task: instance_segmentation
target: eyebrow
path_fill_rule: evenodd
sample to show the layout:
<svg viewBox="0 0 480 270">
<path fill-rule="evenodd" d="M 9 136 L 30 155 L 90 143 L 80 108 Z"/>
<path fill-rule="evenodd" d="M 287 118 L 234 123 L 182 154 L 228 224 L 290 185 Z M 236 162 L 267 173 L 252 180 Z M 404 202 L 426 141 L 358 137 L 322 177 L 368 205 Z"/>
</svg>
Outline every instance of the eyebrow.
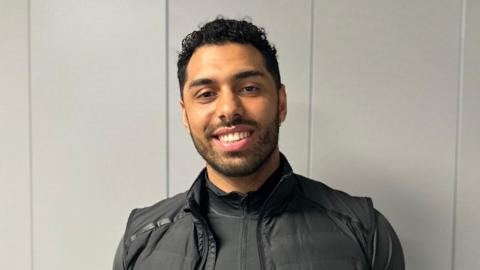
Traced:
<svg viewBox="0 0 480 270">
<path fill-rule="evenodd" d="M 266 75 L 261 71 L 257 70 L 249 70 L 247 71 L 241 72 L 234 75 L 233 80 L 236 81 L 241 80 L 246 78 L 259 76 L 262 77 Z M 189 85 L 190 89 L 194 87 L 213 84 L 217 81 L 207 78 L 201 78 L 199 79 L 193 80 Z"/>
<path fill-rule="evenodd" d="M 194 87 L 205 85 L 213 84 L 215 81 L 211 79 L 205 78 L 201 78 L 199 79 L 193 80 L 189 85 L 189 87 L 190 89 Z"/>
<path fill-rule="evenodd" d="M 234 79 L 234 80 L 238 80 L 245 79 L 245 78 L 252 77 L 260 76 L 262 77 L 266 75 L 262 72 L 258 70 L 249 70 L 247 71 L 241 72 L 237 74 L 235 74 Z"/>
</svg>

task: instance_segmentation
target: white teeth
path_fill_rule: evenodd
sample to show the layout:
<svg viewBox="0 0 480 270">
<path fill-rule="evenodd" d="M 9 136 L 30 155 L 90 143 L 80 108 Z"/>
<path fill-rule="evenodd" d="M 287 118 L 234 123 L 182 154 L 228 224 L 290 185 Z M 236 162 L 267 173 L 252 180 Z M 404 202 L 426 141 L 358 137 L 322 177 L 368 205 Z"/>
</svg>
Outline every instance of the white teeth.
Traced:
<svg viewBox="0 0 480 270">
<path fill-rule="evenodd" d="M 238 141 L 247 137 L 250 135 L 250 132 L 236 132 L 234 133 L 224 134 L 219 136 L 219 140 L 226 143 L 230 143 L 233 142 Z"/>
</svg>

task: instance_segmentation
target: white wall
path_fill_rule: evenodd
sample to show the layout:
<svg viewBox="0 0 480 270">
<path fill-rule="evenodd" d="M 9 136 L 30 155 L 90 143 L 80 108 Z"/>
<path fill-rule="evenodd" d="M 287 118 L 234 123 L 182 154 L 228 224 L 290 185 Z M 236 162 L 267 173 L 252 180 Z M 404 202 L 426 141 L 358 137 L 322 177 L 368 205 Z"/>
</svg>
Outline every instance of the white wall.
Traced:
<svg viewBox="0 0 480 270">
<path fill-rule="evenodd" d="M 480 265 L 480 250 L 477 244 L 480 240 L 480 210 L 480 197 L 478 193 L 480 186 L 480 83 L 479 73 L 480 69 L 480 1 L 468 0 L 466 4 L 464 23 L 464 30 L 465 38 L 462 63 L 460 90 L 460 97 L 459 110 L 460 114 L 458 136 L 457 180 L 456 213 L 454 239 L 455 269 L 478 269 Z"/>
<path fill-rule="evenodd" d="M 30 178 L 29 101 L 29 67 L 28 54 L 29 50 L 28 19 L 28 1 L 9 0 L 0 2 L 0 140 L 0 231 L 2 235 L 0 239 L 0 269 L 30 269 L 31 265 L 31 185 Z"/>
<path fill-rule="evenodd" d="M 408 269 L 476 269 L 480 267 L 480 255 L 476 244 L 480 239 L 480 202 L 476 194 L 479 187 L 479 132 L 480 6 L 477 0 L 392 1 L 352 0 L 328 1 L 253 1 L 170 1 L 164 0 L 146 1 L 0 0 L 0 195 L 0 269 L 109 269 L 130 208 L 148 205 L 187 189 L 203 165 L 181 124 L 176 73 L 176 57 L 181 39 L 200 24 L 220 14 L 234 18 L 251 17 L 254 22 L 266 28 L 270 39 L 278 47 L 280 67 L 288 96 L 288 118 L 281 131 L 281 147 L 296 171 L 351 193 L 373 197 L 376 205 L 394 225 L 404 246 Z"/>
<path fill-rule="evenodd" d="M 409 269 L 451 269 L 452 225 L 454 197 L 456 135 L 461 1 L 411 1 L 409 5 L 402 1 L 366 1 L 344 0 L 340 1 L 315 1 L 314 48 L 313 120 L 312 163 L 312 176 L 344 190 L 373 197 L 375 204 L 394 225 L 403 243 Z"/>
<path fill-rule="evenodd" d="M 32 112 L 33 224 L 33 269 L 110 269 L 113 254 L 131 208 L 146 205 L 166 196 L 166 101 L 165 97 L 166 57 L 166 6 L 164 1 L 71 1 L 37 0 L 31 2 L 31 108 Z"/>
</svg>

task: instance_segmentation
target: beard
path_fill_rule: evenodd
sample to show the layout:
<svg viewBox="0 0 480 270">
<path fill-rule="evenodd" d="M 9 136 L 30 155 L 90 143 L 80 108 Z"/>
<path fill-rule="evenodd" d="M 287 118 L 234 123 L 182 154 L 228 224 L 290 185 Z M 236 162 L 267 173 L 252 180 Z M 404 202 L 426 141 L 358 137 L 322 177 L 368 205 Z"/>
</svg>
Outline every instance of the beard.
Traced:
<svg viewBox="0 0 480 270">
<path fill-rule="evenodd" d="M 216 126 L 208 126 L 203 135 L 203 139 L 190 132 L 192 140 L 197 151 L 208 164 L 215 170 L 221 174 L 228 177 L 241 177 L 251 175 L 262 167 L 272 155 L 278 145 L 278 141 L 280 122 L 277 112 L 275 120 L 265 126 L 262 126 L 256 122 L 251 120 L 247 120 L 240 117 L 229 121 L 224 121 Z M 210 141 L 213 140 L 211 135 L 216 128 L 223 127 L 228 127 L 240 124 L 244 124 L 252 126 L 257 133 L 258 139 L 247 150 L 243 151 L 224 153 L 223 154 L 214 150 Z"/>
</svg>

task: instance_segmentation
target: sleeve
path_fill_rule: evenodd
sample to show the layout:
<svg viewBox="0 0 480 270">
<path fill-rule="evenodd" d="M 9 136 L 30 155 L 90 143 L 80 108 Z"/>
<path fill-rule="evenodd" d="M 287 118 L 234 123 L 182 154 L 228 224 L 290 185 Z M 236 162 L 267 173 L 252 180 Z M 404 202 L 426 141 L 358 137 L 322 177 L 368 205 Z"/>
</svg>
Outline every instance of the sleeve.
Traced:
<svg viewBox="0 0 480 270">
<path fill-rule="evenodd" d="M 379 212 L 375 210 L 376 218 L 376 226 L 373 241 L 373 270 L 404 270 L 405 268 L 404 256 L 401 244 L 394 230 L 390 224 L 384 216 Z"/>
<path fill-rule="evenodd" d="M 123 264 L 124 251 L 123 236 L 117 248 L 114 259 L 113 266 L 113 270 L 125 270 L 124 263 Z"/>
</svg>

